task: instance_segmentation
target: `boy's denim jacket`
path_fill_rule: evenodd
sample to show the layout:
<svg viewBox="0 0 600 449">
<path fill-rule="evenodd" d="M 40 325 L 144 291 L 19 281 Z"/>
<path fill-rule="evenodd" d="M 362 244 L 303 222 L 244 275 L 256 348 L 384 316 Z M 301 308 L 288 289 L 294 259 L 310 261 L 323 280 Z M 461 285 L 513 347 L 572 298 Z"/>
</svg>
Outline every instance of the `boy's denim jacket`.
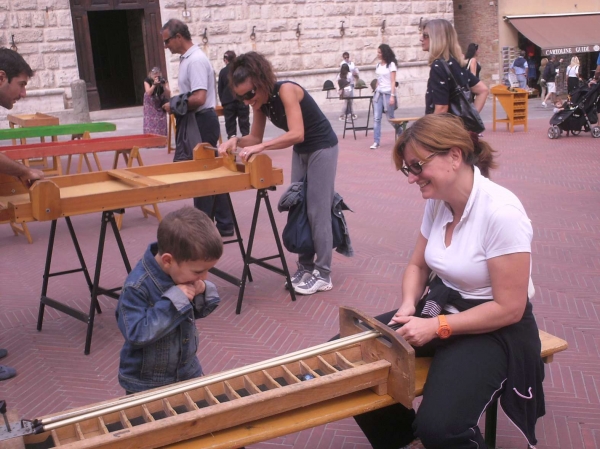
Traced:
<svg viewBox="0 0 600 449">
<path fill-rule="evenodd" d="M 124 389 L 131 392 L 137 392 L 201 376 L 202 369 L 196 354 L 198 348 L 199 336 L 195 325 L 193 304 L 162 269 L 156 261 L 154 257 L 157 252 L 157 243 L 152 243 L 148 248 L 142 258 L 128 276 L 119 299 L 116 314 L 118 326 L 125 339 L 120 355 L 119 382 Z M 216 285 L 205 280 L 206 290 L 201 299 L 219 301 Z"/>
</svg>

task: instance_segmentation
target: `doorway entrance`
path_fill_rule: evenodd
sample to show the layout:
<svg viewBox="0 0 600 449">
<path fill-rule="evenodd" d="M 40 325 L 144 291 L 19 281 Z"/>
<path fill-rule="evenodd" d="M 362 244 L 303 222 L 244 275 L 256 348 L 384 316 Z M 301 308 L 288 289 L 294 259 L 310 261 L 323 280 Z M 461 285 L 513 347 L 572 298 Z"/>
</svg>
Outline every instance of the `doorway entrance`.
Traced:
<svg viewBox="0 0 600 449">
<path fill-rule="evenodd" d="M 160 33 L 161 25 L 159 2 L 152 0 L 129 0 L 125 2 L 115 2 L 111 0 L 70 0 L 79 72 L 80 76 L 86 83 L 90 111 L 139 105 L 143 103 L 144 86 L 143 81 L 152 67 L 158 66 L 166 73 L 164 47 Z"/>
<path fill-rule="evenodd" d="M 123 10 L 119 11 L 103 11 L 89 12 L 88 15 L 95 76 L 101 109 L 108 109 L 141 105 L 143 100 L 141 88 L 146 71 L 146 63 L 143 48 L 142 22 L 143 18 L 143 10 Z"/>
</svg>

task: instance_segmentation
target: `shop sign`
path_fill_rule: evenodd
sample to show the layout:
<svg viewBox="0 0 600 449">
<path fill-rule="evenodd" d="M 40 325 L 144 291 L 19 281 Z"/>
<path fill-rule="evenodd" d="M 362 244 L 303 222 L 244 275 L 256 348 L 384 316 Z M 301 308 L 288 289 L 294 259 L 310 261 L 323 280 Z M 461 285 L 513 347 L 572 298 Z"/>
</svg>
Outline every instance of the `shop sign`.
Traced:
<svg viewBox="0 0 600 449">
<path fill-rule="evenodd" d="M 552 55 L 574 54 L 581 53 L 592 52 L 596 52 L 600 51 L 600 44 L 592 44 L 594 45 L 589 45 L 569 47 L 559 48 L 544 49 L 543 52 L 545 56 Z"/>
</svg>

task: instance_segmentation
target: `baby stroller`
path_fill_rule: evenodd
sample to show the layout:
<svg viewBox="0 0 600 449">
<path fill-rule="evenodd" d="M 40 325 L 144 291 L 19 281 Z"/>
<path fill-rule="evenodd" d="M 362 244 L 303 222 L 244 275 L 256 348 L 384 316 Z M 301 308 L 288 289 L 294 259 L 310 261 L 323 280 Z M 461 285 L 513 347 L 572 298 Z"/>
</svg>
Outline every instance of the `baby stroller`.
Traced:
<svg viewBox="0 0 600 449">
<path fill-rule="evenodd" d="M 551 126 L 548 130 L 548 137 L 551 139 L 557 139 L 565 130 L 567 134 L 579 135 L 581 131 L 590 132 L 594 138 L 600 138 L 600 127 L 591 125 L 598 124 L 598 102 L 600 95 L 600 84 L 592 84 L 592 88 L 585 85 L 574 90 L 568 103 L 570 107 L 556 113 L 552 117 L 549 122 Z"/>
</svg>

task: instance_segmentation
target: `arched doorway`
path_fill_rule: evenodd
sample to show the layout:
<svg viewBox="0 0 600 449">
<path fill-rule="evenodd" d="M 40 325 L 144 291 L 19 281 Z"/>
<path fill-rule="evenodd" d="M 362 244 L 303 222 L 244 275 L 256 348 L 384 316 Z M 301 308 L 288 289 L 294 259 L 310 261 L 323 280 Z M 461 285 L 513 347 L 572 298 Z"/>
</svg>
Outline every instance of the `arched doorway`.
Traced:
<svg viewBox="0 0 600 449">
<path fill-rule="evenodd" d="M 158 1 L 149 0 L 70 0 L 80 78 L 86 81 L 90 110 L 108 109 L 142 104 L 143 94 L 143 80 L 150 69 L 155 66 L 161 67 L 165 73 L 165 57 L 160 33 L 161 21 Z"/>
</svg>

